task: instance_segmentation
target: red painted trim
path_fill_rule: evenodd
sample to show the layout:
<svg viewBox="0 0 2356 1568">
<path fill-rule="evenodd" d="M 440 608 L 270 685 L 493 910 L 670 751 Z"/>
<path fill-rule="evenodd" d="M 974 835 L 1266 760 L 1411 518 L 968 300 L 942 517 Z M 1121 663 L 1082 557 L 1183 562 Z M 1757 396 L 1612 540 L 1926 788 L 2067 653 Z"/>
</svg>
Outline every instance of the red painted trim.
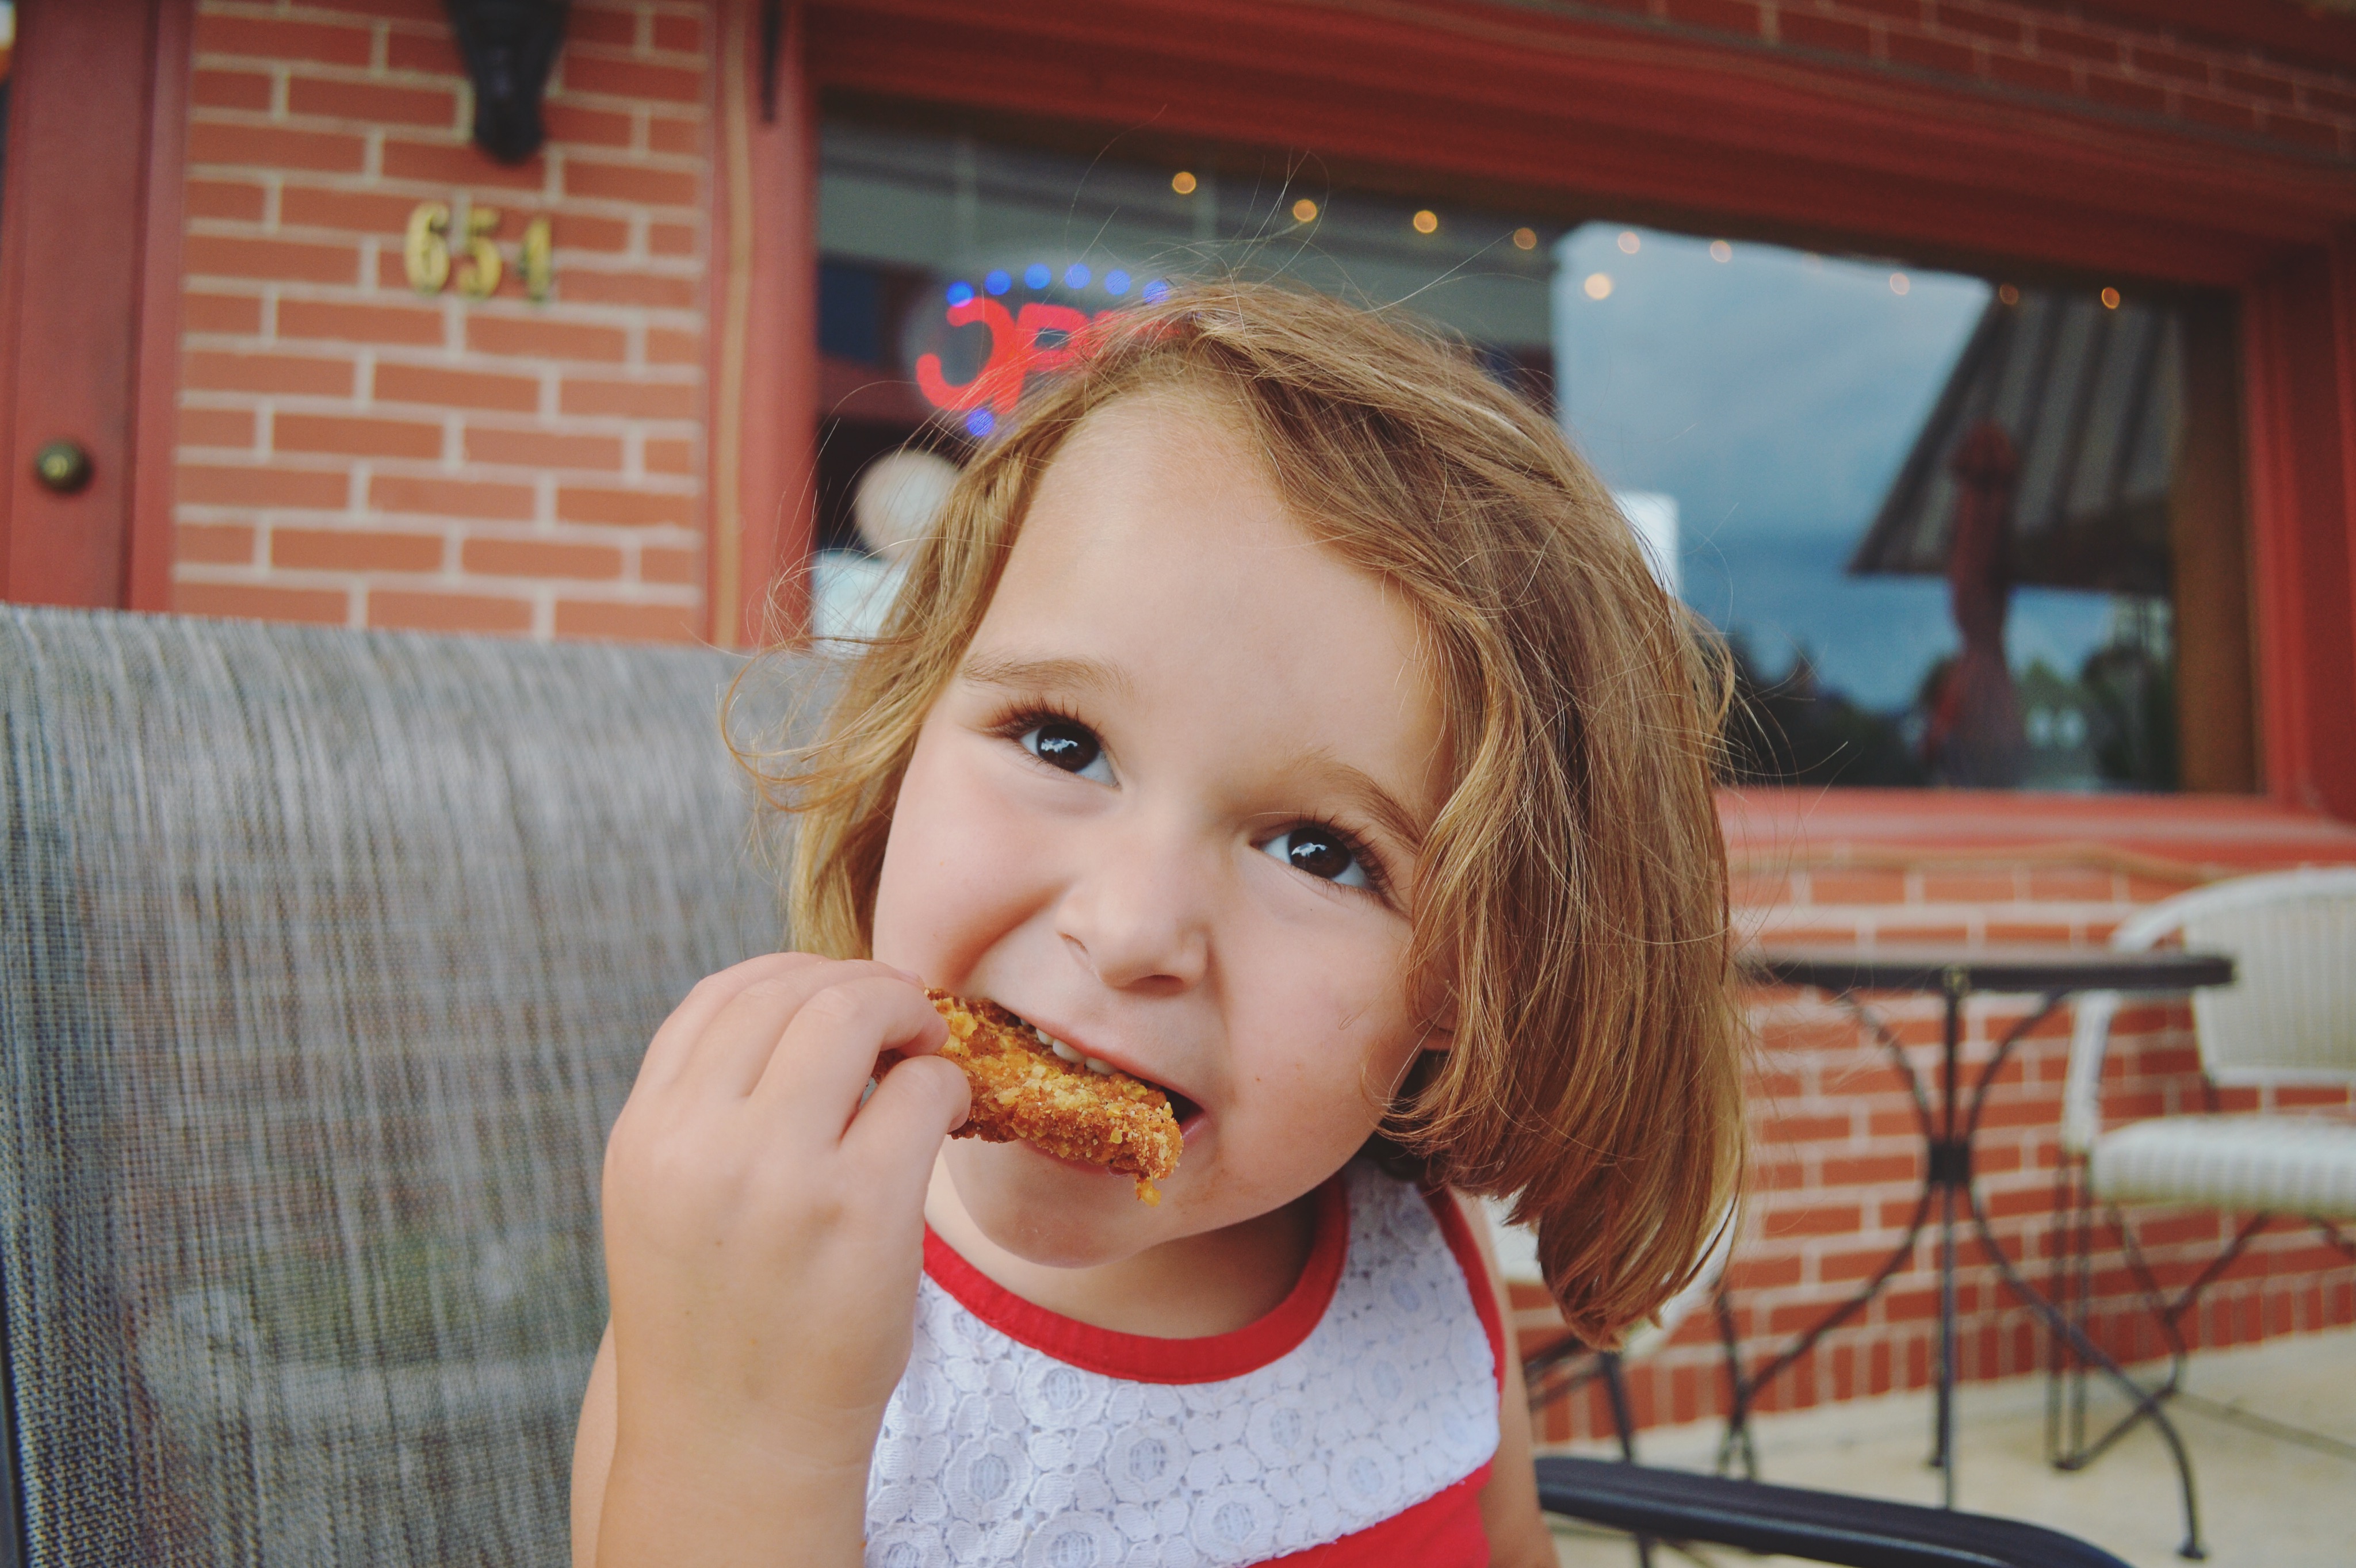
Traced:
<svg viewBox="0 0 2356 1568">
<path fill-rule="evenodd" d="M 174 328 L 142 306 L 160 285 L 142 242 L 158 219 L 176 229 L 178 192 L 150 188 L 155 177 L 178 185 L 178 167 L 153 168 L 160 113 L 185 118 L 177 77 L 158 70 L 159 35 L 180 51 L 175 70 L 186 73 L 187 1 L 146 0 L 84 0 L 84 4 L 28 5 L 19 11 L 0 242 L 0 598 L 93 607 L 127 604 L 145 445 L 169 449 L 172 418 L 162 391 L 177 363 Z M 43 443 L 70 437 L 92 455 L 92 478 L 80 492 L 59 497 L 32 478 L 32 456 Z M 177 234 L 169 242 L 168 297 L 179 295 Z"/>
<path fill-rule="evenodd" d="M 125 602 L 133 609 L 160 613 L 170 608 L 175 518 L 174 504 L 177 405 L 180 385 L 187 139 L 194 0 L 163 0 L 158 10 L 153 67 L 145 206 L 141 242 L 144 275 L 139 304 L 135 423 Z"/>
<path fill-rule="evenodd" d="M 1345 7 L 1307 0 L 1054 0 L 983 11 L 948 0 L 868 0 L 812 8 L 812 69 L 820 83 L 1017 114 L 1055 115 L 1151 137 L 1215 139 L 1505 183 L 1627 217 L 1658 215 L 1727 230 L 1799 231 L 1961 259 L 2000 252 L 2009 259 L 2194 282 L 2234 284 L 2255 274 L 2285 242 L 2317 242 L 2356 216 L 2356 184 L 2336 160 L 2242 143 L 2169 122 L 2132 120 L 1940 78 L 1626 20 L 1463 0 L 1398 0 Z"/>
<path fill-rule="evenodd" d="M 2111 854 L 2172 865 L 2188 876 L 2310 865 L 2356 864 L 2356 827 L 2279 800 L 2217 795 L 2110 795 L 1947 790 L 1748 788 L 1719 792 L 1719 811 L 1730 854 L 1743 872 L 1753 875 L 1870 858 L 1965 859 L 2058 861 Z M 2275 650 L 2288 670 L 2279 683 L 2270 672 L 2263 683 L 2267 693 L 2301 684 L 2299 665 L 2287 645 Z M 2169 867 L 2154 863 L 2145 873 L 2162 875 Z M 2269 715 L 2270 736 L 2283 725 Z"/>
<path fill-rule="evenodd" d="M 1447 1190 L 1428 1190 L 1424 1195 L 1446 1241 L 1464 1274 L 1466 1283 L 1491 1348 L 1495 1375 L 1501 1395 L 1505 1385 L 1505 1336 L 1494 1285 L 1488 1273 L 1484 1258 L 1457 1200 Z"/>
<path fill-rule="evenodd" d="M 2349 819 L 2356 816 L 2356 249 L 2346 243 L 2297 252 L 2244 295 L 2244 351 L 2254 540 L 2254 591 L 2264 746 L 2269 793 L 2277 800 Z"/>
<path fill-rule="evenodd" d="M 1492 1559 L 1479 1498 L 1490 1477 L 1494 1461 L 1483 1465 L 1462 1480 L 1377 1524 L 1329 1543 L 1264 1562 L 1259 1568 L 1392 1568 L 1398 1564 L 1414 1564 L 1416 1568 L 1486 1568 Z"/>
<path fill-rule="evenodd" d="M 1260 1319 L 1230 1333 L 1191 1338 L 1165 1338 L 1111 1331 L 1063 1316 L 1020 1297 L 983 1274 L 927 1227 L 925 1239 L 926 1273 L 978 1318 L 1020 1342 L 1075 1367 L 1117 1379 L 1160 1384 L 1192 1384 L 1239 1378 L 1278 1359 L 1305 1341 L 1330 1306 L 1345 1260 L 1350 1230 L 1350 1213 L 1345 1179 L 1336 1176 L 1318 1189 L 1314 1240 L 1302 1273 L 1284 1300 Z"/>
<path fill-rule="evenodd" d="M 729 444 L 718 439 L 722 421 L 734 421 L 736 538 L 734 562 L 717 558 L 725 544 L 716 531 L 710 571 L 712 639 L 724 646 L 755 645 L 800 633 L 807 618 L 806 563 L 814 525 L 819 382 L 816 280 L 817 140 L 815 99 L 809 83 L 803 8 L 789 5 L 776 75 L 776 119 L 763 122 L 760 6 L 755 0 L 724 0 L 715 13 L 713 80 L 719 87 L 712 278 L 714 411 L 712 490 L 716 518 L 731 494 L 717 467 L 729 459 Z M 742 156 L 749 180 L 749 260 L 742 324 L 731 320 L 733 161 Z M 731 335 L 741 331 L 744 367 L 735 408 L 727 408 L 722 370 Z M 745 118 L 741 132 L 732 127 L 725 71 L 740 76 Z"/>
</svg>

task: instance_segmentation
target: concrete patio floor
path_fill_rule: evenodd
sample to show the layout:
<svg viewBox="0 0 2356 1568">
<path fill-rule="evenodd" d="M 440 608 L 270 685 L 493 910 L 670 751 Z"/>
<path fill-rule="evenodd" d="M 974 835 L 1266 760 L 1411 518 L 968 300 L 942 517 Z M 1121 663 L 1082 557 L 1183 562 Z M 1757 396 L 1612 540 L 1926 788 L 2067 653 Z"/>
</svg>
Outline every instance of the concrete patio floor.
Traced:
<svg viewBox="0 0 2356 1568">
<path fill-rule="evenodd" d="M 2204 1531 L 2214 1568 L 2356 1568 L 2356 1330 L 2338 1330 L 2196 1356 L 2172 1413 L 2192 1457 Z M 2163 1444 L 2147 1423 L 2086 1471 L 2063 1475 L 2042 1463 L 2043 1380 L 2030 1378 L 1965 1387 L 1958 1404 L 1958 1507 L 2045 1524 L 2097 1543 L 2137 1568 L 2180 1568 L 2181 1514 L 2175 1477 Z M 1762 1479 L 1930 1505 L 1938 1501 L 1938 1473 L 1927 1466 L 1932 1401 L 1917 1392 L 1759 1418 L 1756 1424 Z M 1721 1427 L 1708 1423 L 1644 1433 L 1638 1451 L 1647 1465 L 1708 1470 Z M 1634 1556 L 1626 1538 L 1556 1520 L 1558 1554 L 1566 1568 L 1630 1568 Z M 1661 1551 L 1656 1563 L 1732 1565 L 1794 1562 L 1710 1547 L 1687 1553 Z M 2098 1398 L 2090 1404 L 2090 1424 L 2122 1409 L 2118 1400 Z M 2323 1439 L 2304 1441 L 2267 1425 L 2284 1423 Z M 1585 1444 L 1569 1452 L 1605 1453 Z"/>
</svg>

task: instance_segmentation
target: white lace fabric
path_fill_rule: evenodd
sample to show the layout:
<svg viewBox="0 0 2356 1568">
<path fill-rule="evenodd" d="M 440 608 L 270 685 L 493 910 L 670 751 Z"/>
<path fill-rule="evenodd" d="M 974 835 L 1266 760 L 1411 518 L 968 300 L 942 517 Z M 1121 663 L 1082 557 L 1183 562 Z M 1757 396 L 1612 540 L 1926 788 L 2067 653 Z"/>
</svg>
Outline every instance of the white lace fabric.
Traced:
<svg viewBox="0 0 2356 1568">
<path fill-rule="evenodd" d="M 1423 1196 L 1415 1187 L 1356 1165 L 1350 1169 L 1348 1249 L 1332 1302 L 1304 1341 L 1269 1363 L 1233 1379 L 1175 1384 L 1134 1381 L 1073 1367 L 986 1324 L 929 1277 L 921 1281 L 912 1361 L 888 1407 L 868 1482 L 867 1568 L 1019 1563 L 1026 1568 L 1235 1568 L 1335 1541 L 1396 1515 L 1470 1476 L 1494 1455 L 1499 1437 L 1496 1364 L 1465 1275 Z"/>
</svg>

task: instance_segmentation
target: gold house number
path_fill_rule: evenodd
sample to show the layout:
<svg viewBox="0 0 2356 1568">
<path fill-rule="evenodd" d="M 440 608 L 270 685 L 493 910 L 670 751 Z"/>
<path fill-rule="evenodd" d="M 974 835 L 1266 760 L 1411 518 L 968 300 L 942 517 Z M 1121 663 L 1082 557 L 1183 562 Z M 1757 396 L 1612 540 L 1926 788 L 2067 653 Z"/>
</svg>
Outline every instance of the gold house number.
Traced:
<svg viewBox="0 0 2356 1568">
<path fill-rule="evenodd" d="M 456 273 L 456 291 L 464 297 L 479 300 L 491 297 L 504 276 L 505 262 L 491 234 L 500 220 L 498 209 L 475 205 L 466 211 L 455 258 L 449 204 L 425 200 L 413 209 L 407 223 L 404 255 L 407 281 L 415 291 L 429 295 L 440 293 Z M 553 280 L 551 220 L 541 215 L 526 224 L 518 259 L 527 296 L 537 303 L 547 300 Z"/>
</svg>

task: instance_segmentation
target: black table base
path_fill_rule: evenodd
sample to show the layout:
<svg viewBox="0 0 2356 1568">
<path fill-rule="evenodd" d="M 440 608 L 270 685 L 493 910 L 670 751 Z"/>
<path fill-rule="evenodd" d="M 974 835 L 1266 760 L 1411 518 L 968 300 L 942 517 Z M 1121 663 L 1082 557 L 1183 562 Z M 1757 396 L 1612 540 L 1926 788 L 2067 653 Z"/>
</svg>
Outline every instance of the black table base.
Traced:
<svg viewBox="0 0 2356 1568">
<path fill-rule="evenodd" d="M 2231 982 L 2232 961 L 2213 955 L 2170 951 L 2134 953 L 2062 950 L 1933 953 L 1910 950 L 1815 951 L 1770 950 L 1752 956 L 1745 967 L 1753 981 L 1820 989 L 1833 994 L 1870 1031 L 1896 1066 L 1910 1094 L 1928 1153 L 1923 1185 L 1902 1240 L 1859 1290 L 1757 1368 L 1745 1368 L 1729 1297 L 1721 1291 L 1718 1311 L 1731 1386 L 1730 1413 L 1718 1459 L 1721 1474 L 1739 1463 L 1755 1479 L 1758 1465 L 1750 1423 L 1760 1391 L 1810 1353 L 1826 1334 L 1856 1317 L 1912 1260 L 1923 1231 L 1937 1210 L 1939 1305 L 1933 1466 L 1940 1469 L 1943 1507 L 1955 1506 L 1954 1401 L 1956 1376 L 1956 1240 L 1959 1220 L 1967 1218 L 2007 1285 L 2082 1362 L 2115 1382 L 2161 1434 L 2175 1462 L 2187 1521 L 2181 1556 L 2204 1558 L 2190 1461 L 2180 1438 L 2156 1401 L 2066 1315 L 2029 1283 L 1999 1244 L 1973 1182 L 1973 1147 L 1988 1092 L 2019 1042 L 2072 994 L 2091 989 L 2174 990 Z M 1867 991 L 1935 992 L 1944 998 L 1940 1100 L 1935 1110 L 1921 1075 L 1889 1026 L 1857 997 Z M 2041 1002 L 2003 1036 L 1965 1101 L 1959 1079 L 1964 1002 L 1976 992 L 2039 994 Z"/>
</svg>

